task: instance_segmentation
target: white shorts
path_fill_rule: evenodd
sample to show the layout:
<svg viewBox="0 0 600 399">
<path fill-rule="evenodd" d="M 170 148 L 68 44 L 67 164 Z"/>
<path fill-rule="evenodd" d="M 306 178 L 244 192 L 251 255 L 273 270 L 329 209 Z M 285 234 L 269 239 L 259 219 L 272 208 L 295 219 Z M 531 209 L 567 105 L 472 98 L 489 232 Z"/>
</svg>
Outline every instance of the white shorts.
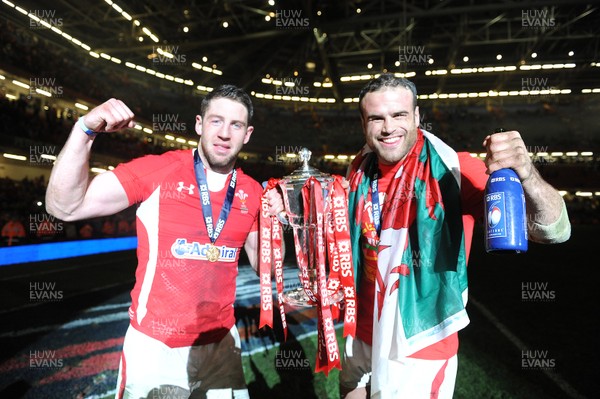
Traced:
<svg viewBox="0 0 600 399">
<path fill-rule="evenodd" d="M 406 357 L 399 361 L 389 361 L 390 375 L 394 376 L 393 388 L 388 392 L 371 392 L 371 398 L 388 397 L 403 399 L 450 399 L 453 395 L 457 371 L 457 356 L 456 355 L 446 360 L 431 360 Z M 345 350 L 342 359 L 342 369 L 340 373 L 340 387 L 342 391 L 348 392 L 354 389 L 370 386 L 371 372 L 371 346 L 360 340 L 349 336 L 346 340 Z"/>
<path fill-rule="evenodd" d="M 216 399 L 249 398 L 244 378 L 241 360 L 241 343 L 237 329 L 234 325 L 228 334 L 220 342 L 205 345 L 171 348 L 161 342 L 138 331 L 130 325 L 125 336 L 117 383 L 116 399 L 160 399 L 164 398 L 177 399 L 200 398 Z"/>
</svg>

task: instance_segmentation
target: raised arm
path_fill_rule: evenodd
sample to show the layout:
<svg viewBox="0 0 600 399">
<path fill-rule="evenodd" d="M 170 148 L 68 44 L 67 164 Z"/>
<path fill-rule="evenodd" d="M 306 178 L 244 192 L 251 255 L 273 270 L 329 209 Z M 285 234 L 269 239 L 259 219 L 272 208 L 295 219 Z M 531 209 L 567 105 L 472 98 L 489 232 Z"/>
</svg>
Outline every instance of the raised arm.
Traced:
<svg viewBox="0 0 600 399">
<path fill-rule="evenodd" d="M 127 196 L 117 177 L 111 172 L 105 172 L 96 176 L 90 182 L 89 173 L 89 160 L 92 146 L 95 136 L 86 134 L 79 121 L 74 126 L 65 145 L 58 156 L 52 171 L 46 193 L 46 211 L 61 220 L 70 221 L 114 214 L 124 209 L 129 205 Z M 122 102 L 116 99 L 111 99 L 91 110 L 83 119 L 83 125 L 94 132 L 111 132 L 135 125 L 133 121 L 134 116 L 130 109 Z"/>
<path fill-rule="evenodd" d="M 520 178 L 526 199 L 529 237 L 534 241 L 545 243 L 556 243 L 563 242 L 569 239 L 571 230 L 564 200 L 557 190 L 544 180 L 533 164 L 519 132 L 515 131 L 491 134 L 485 138 L 483 144 L 488 149 L 485 161 L 488 175 L 502 168 L 513 168 Z"/>
</svg>

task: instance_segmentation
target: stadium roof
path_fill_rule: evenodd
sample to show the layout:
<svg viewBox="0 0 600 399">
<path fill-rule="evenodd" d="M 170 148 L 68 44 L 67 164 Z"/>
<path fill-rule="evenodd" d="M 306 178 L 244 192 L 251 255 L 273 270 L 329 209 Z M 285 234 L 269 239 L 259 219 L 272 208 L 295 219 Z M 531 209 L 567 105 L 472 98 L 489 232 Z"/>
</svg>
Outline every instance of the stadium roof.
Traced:
<svg viewBox="0 0 600 399">
<path fill-rule="evenodd" d="M 383 71 L 404 74 L 417 83 L 419 94 L 459 94 L 549 89 L 570 90 L 574 93 L 599 87 L 600 45 L 600 20 L 597 2 L 572 0 L 486 1 L 464 0 L 432 1 L 387 1 L 383 0 L 327 1 L 218 1 L 66 0 L 2 0 L 0 13 L 15 24 L 36 28 L 35 32 L 48 40 L 90 55 L 110 68 L 126 72 L 142 84 L 166 84 L 187 86 L 200 95 L 222 83 L 235 83 L 258 97 L 289 96 L 324 99 L 337 103 L 354 101 L 366 79 Z"/>
</svg>

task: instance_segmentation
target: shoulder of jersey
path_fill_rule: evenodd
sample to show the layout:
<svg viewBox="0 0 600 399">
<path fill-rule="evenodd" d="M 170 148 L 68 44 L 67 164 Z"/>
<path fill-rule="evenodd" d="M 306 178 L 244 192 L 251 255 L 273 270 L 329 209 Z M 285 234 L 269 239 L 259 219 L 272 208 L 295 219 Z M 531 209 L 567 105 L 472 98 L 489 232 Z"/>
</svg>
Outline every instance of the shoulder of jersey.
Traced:
<svg viewBox="0 0 600 399">
<path fill-rule="evenodd" d="M 178 161 L 183 162 L 189 155 L 190 150 L 173 150 L 160 154 L 147 154 L 137 159 L 142 159 L 151 161 L 158 159 L 164 160 L 168 160 L 172 162 L 176 162 Z"/>
<path fill-rule="evenodd" d="M 255 179 L 243 172 L 242 168 L 237 168 L 237 172 L 239 176 L 243 179 L 246 184 L 250 185 L 252 189 L 262 194 L 263 189 L 259 182 L 255 180 Z"/>
</svg>

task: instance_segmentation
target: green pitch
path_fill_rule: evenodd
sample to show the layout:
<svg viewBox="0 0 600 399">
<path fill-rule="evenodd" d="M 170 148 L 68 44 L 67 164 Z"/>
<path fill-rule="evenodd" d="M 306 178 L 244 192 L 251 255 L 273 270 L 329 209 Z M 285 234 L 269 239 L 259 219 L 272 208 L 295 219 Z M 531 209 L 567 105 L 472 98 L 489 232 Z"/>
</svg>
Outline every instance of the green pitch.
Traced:
<svg viewBox="0 0 600 399">
<path fill-rule="evenodd" d="M 567 397 L 539 370 L 522 370 L 521 365 L 521 355 L 492 325 L 482 320 L 478 320 L 479 325 L 470 325 L 461 336 L 459 355 L 459 366 L 454 399 L 505 399 L 534 399 L 563 398 Z M 339 370 L 333 370 L 327 378 L 323 373 L 313 373 L 316 354 L 316 334 L 299 340 L 291 339 L 284 344 L 243 357 L 244 370 L 251 398 L 262 398 L 334 399 L 339 398 L 338 387 Z M 276 366 L 278 357 L 300 357 L 299 365 L 310 363 L 310 367 L 298 367 L 288 370 L 282 370 Z M 338 328 L 338 342 L 342 345 L 343 341 L 341 328 Z"/>
</svg>

